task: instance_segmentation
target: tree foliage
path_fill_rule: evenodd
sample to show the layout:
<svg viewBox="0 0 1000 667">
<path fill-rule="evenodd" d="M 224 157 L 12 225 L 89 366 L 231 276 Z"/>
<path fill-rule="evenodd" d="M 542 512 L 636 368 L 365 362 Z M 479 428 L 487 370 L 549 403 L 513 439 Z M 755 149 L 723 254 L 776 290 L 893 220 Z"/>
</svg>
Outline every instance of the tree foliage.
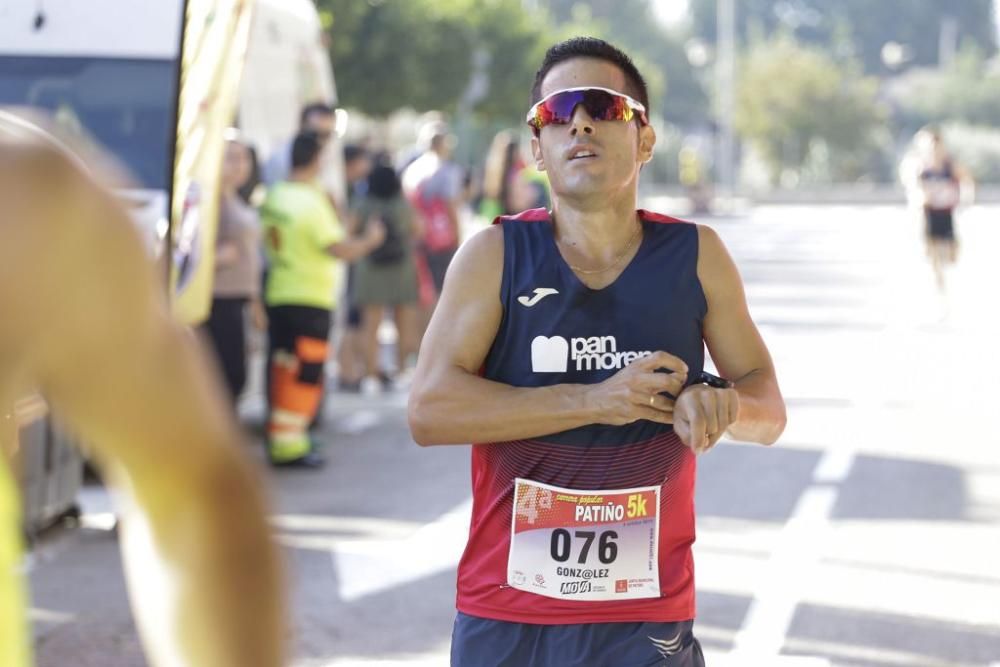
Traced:
<svg viewBox="0 0 1000 667">
<path fill-rule="evenodd" d="M 329 26 L 332 56 L 342 103 L 375 116 L 384 116 L 401 107 L 454 111 L 461 105 L 473 74 L 476 55 L 484 60 L 488 87 L 484 96 L 467 108 L 476 115 L 479 123 L 519 124 L 527 105 L 530 86 L 547 46 L 573 35 L 593 35 L 607 39 L 628 51 L 647 78 L 653 102 L 653 113 L 684 124 L 704 118 L 708 101 L 684 54 L 681 37 L 666 34 L 651 16 L 648 0 L 537 0 L 534 9 L 519 0 L 316 0 Z"/>
<path fill-rule="evenodd" d="M 912 70 L 889 85 L 889 95 L 895 107 L 899 125 L 904 132 L 911 133 L 923 125 L 931 123 L 960 122 L 969 125 L 1000 127 L 1000 72 L 990 68 L 983 60 L 977 50 L 969 48 L 963 51 L 950 66 L 945 68 Z"/>
<path fill-rule="evenodd" d="M 840 177 L 857 176 L 873 146 L 875 131 L 882 122 L 882 113 L 876 101 L 877 83 L 872 79 L 861 76 L 858 66 L 842 68 L 827 54 L 814 47 L 806 47 L 787 37 L 778 37 L 751 48 L 744 62 L 737 91 L 736 129 L 742 137 L 752 142 L 770 169 L 772 180 L 776 182 L 785 168 L 800 169 L 818 151 L 830 154 L 835 164 L 841 165 Z"/>
<path fill-rule="evenodd" d="M 576 34 L 588 29 L 592 35 L 608 40 L 629 53 L 646 79 L 650 92 L 652 114 L 659 115 L 674 123 L 691 126 L 705 122 L 709 111 L 708 99 L 696 72 L 685 55 L 683 35 L 665 30 L 652 15 L 650 0 L 593 0 L 585 3 L 578 0 L 546 0 L 545 4 L 554 25 L 572 26 Z"/>
<path fill-rule="evenodd" d="M 356 0 L 319 0 L 318 5 L 328 18 L 331 41 L 330 51 L 337 80 L 341 104 L 378 116 L 384 116 L 405 105 L 422 110 L 453 107 L 467 84 L 472 66 L 470 55 L 475 36 L 465 22 L 435 7 L 435 3 L 422 0 L 390 0 L 382 2 L 360 2 Z"/>
<path fill-rule="evenodd" d="M 517 0 L 368 0 L 317 0 L 330 25 L 331 53 L 343 104 L 377 117 L 406 106 L 420 111 L 433 110 L 454 111 L 461 105 L 487 119 L 506 119 L 512 122 L 525 112 L 532 75 L 544 49 L 544 34 Z M 479 96 L 467 96 L 477 59 L 488 84 Z"/>
<path fill-rule="evenodd" d="M 954 19 L 959 43 L 974 43 L 984 54 L 993 55 L 997 50 L 993 16 L 993 0 L 963 0 L 959 2 L 944 2 L 933 0 L 741 0 L 735 3 L 738 40 L 745 45 L 755 31 L 766 37 L 789 31 L 801 42 L 818 46 L 840 58 L 858 58 L 867 73 L 887 72 L 882 59 L 882 49 L 887 42 L 893 41 L 905 46 L 912 56 L 903 66 L 938 65 L 939 36 L 946 19 Z M 690 0 L 694 33 L 709 42 L 715 44 L 717 0 Z"/>
</svg>

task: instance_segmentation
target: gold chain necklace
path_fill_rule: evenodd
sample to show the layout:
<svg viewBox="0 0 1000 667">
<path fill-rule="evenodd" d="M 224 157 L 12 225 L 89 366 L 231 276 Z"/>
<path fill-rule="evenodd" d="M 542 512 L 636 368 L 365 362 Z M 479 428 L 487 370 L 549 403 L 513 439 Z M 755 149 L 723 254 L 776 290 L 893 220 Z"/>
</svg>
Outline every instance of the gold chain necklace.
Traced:
<svg viewBox="0 0 1000 667">
<path fill-rule="evenodd" d="M 639 222 L 635 232 L 619 255 L 608 266 L 598 269 L 586 269 L 576 266 L 565 260 L 568 266 L 575 272 L 588 275 L 604 273 L 618 266 L 632 248 L 635 242 L 642 232 L 642 224 Z M 562 245 L 562 242 L 557 240 L 558 244 Z"/>
</svg>

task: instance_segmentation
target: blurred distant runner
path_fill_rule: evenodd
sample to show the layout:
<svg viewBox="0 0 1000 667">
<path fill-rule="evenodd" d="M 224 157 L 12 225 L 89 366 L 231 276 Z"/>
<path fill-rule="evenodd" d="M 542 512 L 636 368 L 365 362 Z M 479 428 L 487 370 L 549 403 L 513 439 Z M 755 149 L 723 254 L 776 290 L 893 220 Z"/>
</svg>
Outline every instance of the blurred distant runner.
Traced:
<svg viewBox="0 0 1000 667">
<path fill-rule="evenodd" d="M 974 196 L 975 185 L 970 173 L 950 155 L 939 130 L 935 128 L 923 128 L 915 137 L 916 158 L 903 168 L 910 173 L 904 175 L 911 195 L 922 209 L 924 214 L 926 247 L 938 290 L 945 292 L 945 270 L 957 261 L 958 251 L 958 242 L 955 231 L 954 212 L 963 201 L 971 202 Z"/>
<path fill-rule="evenodd" d="M 0 309 L 4 320 L 0 336 L 0 414 L 8 415 L 12 402 L 38 387 L 57 412 L 91 448 L 107 480 L 128 499 L 121 527 L 132 605 L 150 664 L 156 667 L 276 667 L 282 664 L 284 600 L 280 585 L 278 553 L 269 538 L 264 497 L 256 473 L 244 456 L 230 408 L 195 338 L 172 320 L 149 258 L 136 231 L 115 200 L 37 130 L 0 113 Z M 16 426 L 8 416 L 0 422 L 0 666 L 21 667 L 30 664 L 29 637 L 19 563 L 19 510 L 11 467 Z"/>
<path fill-rule="evenodd" d="M 648 98 L 643 78 L 627 55 L 600 39 L 578 38 L 552 46 L 536 76 L 529 119 L 535 163 L 550 179 L 554 206 L 503 219 L 469 240 L 456 257 L 422 347 L 410 397 L 409 416 L 414 439 L 422 445 L 473 443 L 473 504 L 469 540 L 458 570 L 458 614 L 453 633 L 452 664 L 458 667 L 701 666 L 705 662 L 692 630 L 696 607 L 693 569 L 695 459 L 728 432 L 734 439 L 770 444 L 784 431 L 785 411 L 770 355 L 749 314 L 739 273 L 714 230 L 636 208 L 639 171 L 652 157 L 656 136 L 647 118 Z M 705 344 L 718 368 L 731 382 L 703 373 Z"/>
<path fill-rule="evenodd" d="M 330 324 L 339 293 L 340 261 L 355 261 L 376 249 L 385 238 L 385 228 L 380 221 L 374 219 L 360 238 L 348 238 L 329 199 L 317 181 L 321 167 L 322 141 L 313 132 L 301 132 L 292 144 L 292 170 L 289 179 L 271 186 L 261 210 L 264 240 L 269 264 L 265 295 L 269 318 L 270 360 L 269 398 L 270 411 L 267 427 L 267 450 L 272 465 L 318 467 L 325 461 L 309 437 L 309 426 L 321 402 L 324 365 L 328 357 Z"/>
</svg>

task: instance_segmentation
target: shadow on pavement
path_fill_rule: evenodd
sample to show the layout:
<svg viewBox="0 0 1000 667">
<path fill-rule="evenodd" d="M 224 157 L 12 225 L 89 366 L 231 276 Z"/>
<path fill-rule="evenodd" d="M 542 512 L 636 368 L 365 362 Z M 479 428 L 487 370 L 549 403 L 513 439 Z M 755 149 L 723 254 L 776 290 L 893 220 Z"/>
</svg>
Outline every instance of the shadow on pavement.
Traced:
<svg viewBox="0 0 1000 667">
<path fill-rule="evenodd" d="M 783 523 L 790 517 L 798 500 L 807 487 L 813 484 L 812 475 L 821 455 L 820 451 L 776 447 L 766 448 L 749 445 L 722 444 L 709 454 L 699 459 L 696 507 L 699 517 L 712 516 Z M 841 484 L 831 519 L 967 521 L 968 491 L 963 470 L 955 466 L 939 463 L 861 455 L 856 458 L 846 479 Z"/>
<path fill-rule="evenodd" d="M 828 658 L 837 665 L 869 665 L 876 667 L 905 664 L 922 665 L 986 665 L 1000 658 L 1000 630 L 976 625 L 952 623 L 881 613 L 872 613 L 857 609 L 840 609 L 802 603 L 795 612 L 784 651 Z"/>
</svg>

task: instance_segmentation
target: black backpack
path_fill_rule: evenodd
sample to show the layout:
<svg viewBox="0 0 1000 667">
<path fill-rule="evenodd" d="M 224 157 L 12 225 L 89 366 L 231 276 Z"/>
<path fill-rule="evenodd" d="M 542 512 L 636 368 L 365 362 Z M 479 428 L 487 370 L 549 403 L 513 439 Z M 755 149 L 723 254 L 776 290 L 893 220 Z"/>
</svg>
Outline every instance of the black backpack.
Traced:
<svg viewBox="0 0 1000 667">
<path fill-rule="evenodd" d="M 380 213 L 385 229 L 385 237 L 383 243 L 368 255 L 369 259 L 375 264 L 380 265 L 396 264 L 405 257 L 406 249 L 398 228 L 398 222 L 389 213 L 387 206 Z"/>
</svg>

